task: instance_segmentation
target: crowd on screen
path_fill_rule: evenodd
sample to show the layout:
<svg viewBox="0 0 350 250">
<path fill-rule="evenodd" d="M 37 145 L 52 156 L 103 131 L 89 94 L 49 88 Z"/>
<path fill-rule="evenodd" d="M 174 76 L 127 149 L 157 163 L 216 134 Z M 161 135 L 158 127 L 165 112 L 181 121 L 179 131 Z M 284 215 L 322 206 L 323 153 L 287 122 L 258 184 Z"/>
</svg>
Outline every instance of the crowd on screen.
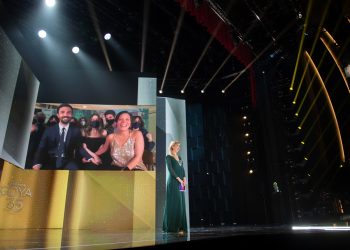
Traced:
<svg viewBox="0 0 350 250">
<path fill-rule="evenodd" d="M 55 114 L 47 118 L 45 114 L 40 111 L 35 113 L 32 124 L 26 162 L 26 169 L 41 169 L 86 170 L 155 170 L 155 144 L 152 134 L 146 129 L 142 117 L 138 115 L 133 115 L 127 111 L 121 111 L 117 113 L 113 110 L 107 110 L 103 113 L 94 113 L 87 117 L 81 117 L 78 119 L 73 116 L 74 112 L 72 106 L 68 104 L 61 104 L 57 109 Z"/>
</svg>

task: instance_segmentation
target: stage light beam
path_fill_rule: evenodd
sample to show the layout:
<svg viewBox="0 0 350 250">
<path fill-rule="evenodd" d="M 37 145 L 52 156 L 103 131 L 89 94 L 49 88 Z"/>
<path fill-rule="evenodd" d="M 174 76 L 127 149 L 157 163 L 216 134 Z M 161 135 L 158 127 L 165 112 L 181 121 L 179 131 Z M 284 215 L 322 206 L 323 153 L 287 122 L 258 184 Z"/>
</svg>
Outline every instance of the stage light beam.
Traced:
<svg viewBox="0 0 350 250">
<path fill-rule="evenodd" d="M 336 56 L 333 52 L 332 50 L 322 37 L 320 37 L 320 39 L 332 57 L 341 75 L 343 79 L 347 89 L 350 94 L 350 90 L 348 82 L 345 74 L 344 73 L 342 68 Z"/>
<path fill-rule="evenodd" d="M 322 78 L 318 71 L 316 66 L 307 51 L 305 51 L 304 54 L 307 59 L 310 63 L 310 64 L 316 75 L 318 79 L 324 94 L 327 100 L 327 103 L 331 113 L 335 127 L 336 131 L 336 136 L 337 134 L 339 148 L 340 152 L 340 156 L 342 161 L 345 162 L 345 154 L 342 139 L 338 122 L 334 108 L 331 100 L 329 95 Z"/>
<path fill-rule="evenodd" d="M 304 26 L 300 43 L 299 47 L 298 52 L 297 58 L 294 70 L 290 87 L 290 90 L 293 90 L 294 85 L 297 72 L 297 70 L 299 66 L 299 62 L 301 57 L 304 41 L 305 39 L 305 35 L 307 28 L 310 16 L 311 9 L 313 2 L 314 1 L 309 1 L 307 11 L 305 22 Z"/>
<path fill-rule="evenodd" d="M 171 47 L 168 59 L 166 66 L 165 72 L 162 80 L 161 89 L 165 88 L 164 87 L 165 82 L 170 64 L 172 59 L 174 50 L 175 50 L 175 46 L 176 46 L 180 31 L 183 21 L 185 12 L 183 8 L 178 19 L 177 26 L 175 32 L 173 41 Z"/>
</svg>

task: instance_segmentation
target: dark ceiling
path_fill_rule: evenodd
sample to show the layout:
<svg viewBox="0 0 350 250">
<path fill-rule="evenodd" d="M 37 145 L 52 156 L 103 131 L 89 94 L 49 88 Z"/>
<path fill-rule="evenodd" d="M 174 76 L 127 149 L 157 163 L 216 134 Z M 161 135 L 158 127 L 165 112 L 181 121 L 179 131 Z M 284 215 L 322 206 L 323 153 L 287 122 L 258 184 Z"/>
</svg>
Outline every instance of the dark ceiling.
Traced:
<svg viewBox="0 0 350 250">
<path fill-rule="evenodd" d="M 188 99 L 197 99 L 203 96 L 209 98 L 222 98 L 221 90 L 245 67 L 236 57 L 232 56 L 213 79 L 203 95 L 200 91 L 214 75 L 229 53 L 215 38 L 209 46 L 186 88 L 185 94 L 180 94 L 203 52 L 211 36 L 204 26 L 198 23 L 193 16 L 185 12 L 171 59 L 170 55 L 178 21 L 182 10 L 179 1 L 167 0 L 117 0 L 91 0 L 79 1 L 59 0 L 54 8 L 48 9 L 42 1 L 20 0 L 0 0 L 2 17 L 1 21 L 21 34 L 23 43 L 15 45 L 30 50 L 30 54 L 36 58 L 30 65 L 39 79 L 44 78 L 46 73 L 58 69 L 92 69 L 71 53 L 72 45 L 78 45 L 82 53 L 95 62 L 92 67 L 109 70 L 107 60 L 111 70 L 119 72 L 141 72 L 158 77 L 158 87 L 159 89 L 166 74 L 163 91 L 163 96 L 180 97 Z M 214 12 L 225 21 L 232 31 L 232 39 L 235 44 L 243 43 L 249 47 L 254 58 L 262 59 L 277 53 L 295 60 L 306 11 L 306 2 L 289 0 L 247 0 L 241 1 L 221 0 L 203 1 L 192 1 L 197 7 L 203 4 L 209 4 Z M 244 73 L 230 89 L 224 98 L 246 98 L 249 94 L 249 86 L 248 73 Z M 112 40 L 103 42 L 103 47 L 98 35 L 106 32 L 112 33 Z M 43 41 L 37 36 L 37 31 L 43 28 L 48 32 L 48 38 Z"/>
</svg>

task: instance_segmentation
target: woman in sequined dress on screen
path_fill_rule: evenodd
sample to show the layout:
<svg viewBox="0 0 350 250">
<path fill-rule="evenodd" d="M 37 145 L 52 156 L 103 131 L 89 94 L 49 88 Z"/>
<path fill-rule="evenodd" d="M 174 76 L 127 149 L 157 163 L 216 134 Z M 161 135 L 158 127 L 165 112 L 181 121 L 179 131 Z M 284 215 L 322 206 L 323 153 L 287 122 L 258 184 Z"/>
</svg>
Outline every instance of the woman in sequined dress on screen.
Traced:
<svg viewBox="0 0 350 250">
<path fill-rule="evenodd" d="M 111 166 L 116 170 L 147 170 L 142 160 L 142 156 L 144 151 L 144 141 L 142 133 L 138 131 L 131 130 L 131 126 L 132 116 L 128 111 L 122 111 L 117 114 L 116 119 L 116 127 L 115 132 L 107 136 L 105 144 L 96 152 L 94 156 L 96 161 L 99 161 L 99 156 L 105 152 L 109 149 L 112 160 Z"/>
</svg>

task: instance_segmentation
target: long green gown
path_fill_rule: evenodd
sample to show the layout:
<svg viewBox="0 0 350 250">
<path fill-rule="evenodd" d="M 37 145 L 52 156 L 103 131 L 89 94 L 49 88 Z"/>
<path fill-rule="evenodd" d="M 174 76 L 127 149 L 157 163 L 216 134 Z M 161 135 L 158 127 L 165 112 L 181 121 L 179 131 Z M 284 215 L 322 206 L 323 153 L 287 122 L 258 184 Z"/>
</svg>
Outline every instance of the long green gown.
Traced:
<svg viewBox="0 0 350 250">
<path fill-rule="evenodd" d="M 185 196 L 184 192 L 181 192 L 179 188 L 180 183 L 175 179 L 178 177 L 182 179 L 185 177 L 185 173 L 182 161 L 179 156 L 180 164 L 172 155 L 166 155 L 166 163 L 169 174 L 167 179 L 166 196 L 165 206 L 163 220 L 163 231 L 168 232 L 178 232 L 181 230 L 187 232 L 186 206 L 185 201 Z"/>
</svg>

